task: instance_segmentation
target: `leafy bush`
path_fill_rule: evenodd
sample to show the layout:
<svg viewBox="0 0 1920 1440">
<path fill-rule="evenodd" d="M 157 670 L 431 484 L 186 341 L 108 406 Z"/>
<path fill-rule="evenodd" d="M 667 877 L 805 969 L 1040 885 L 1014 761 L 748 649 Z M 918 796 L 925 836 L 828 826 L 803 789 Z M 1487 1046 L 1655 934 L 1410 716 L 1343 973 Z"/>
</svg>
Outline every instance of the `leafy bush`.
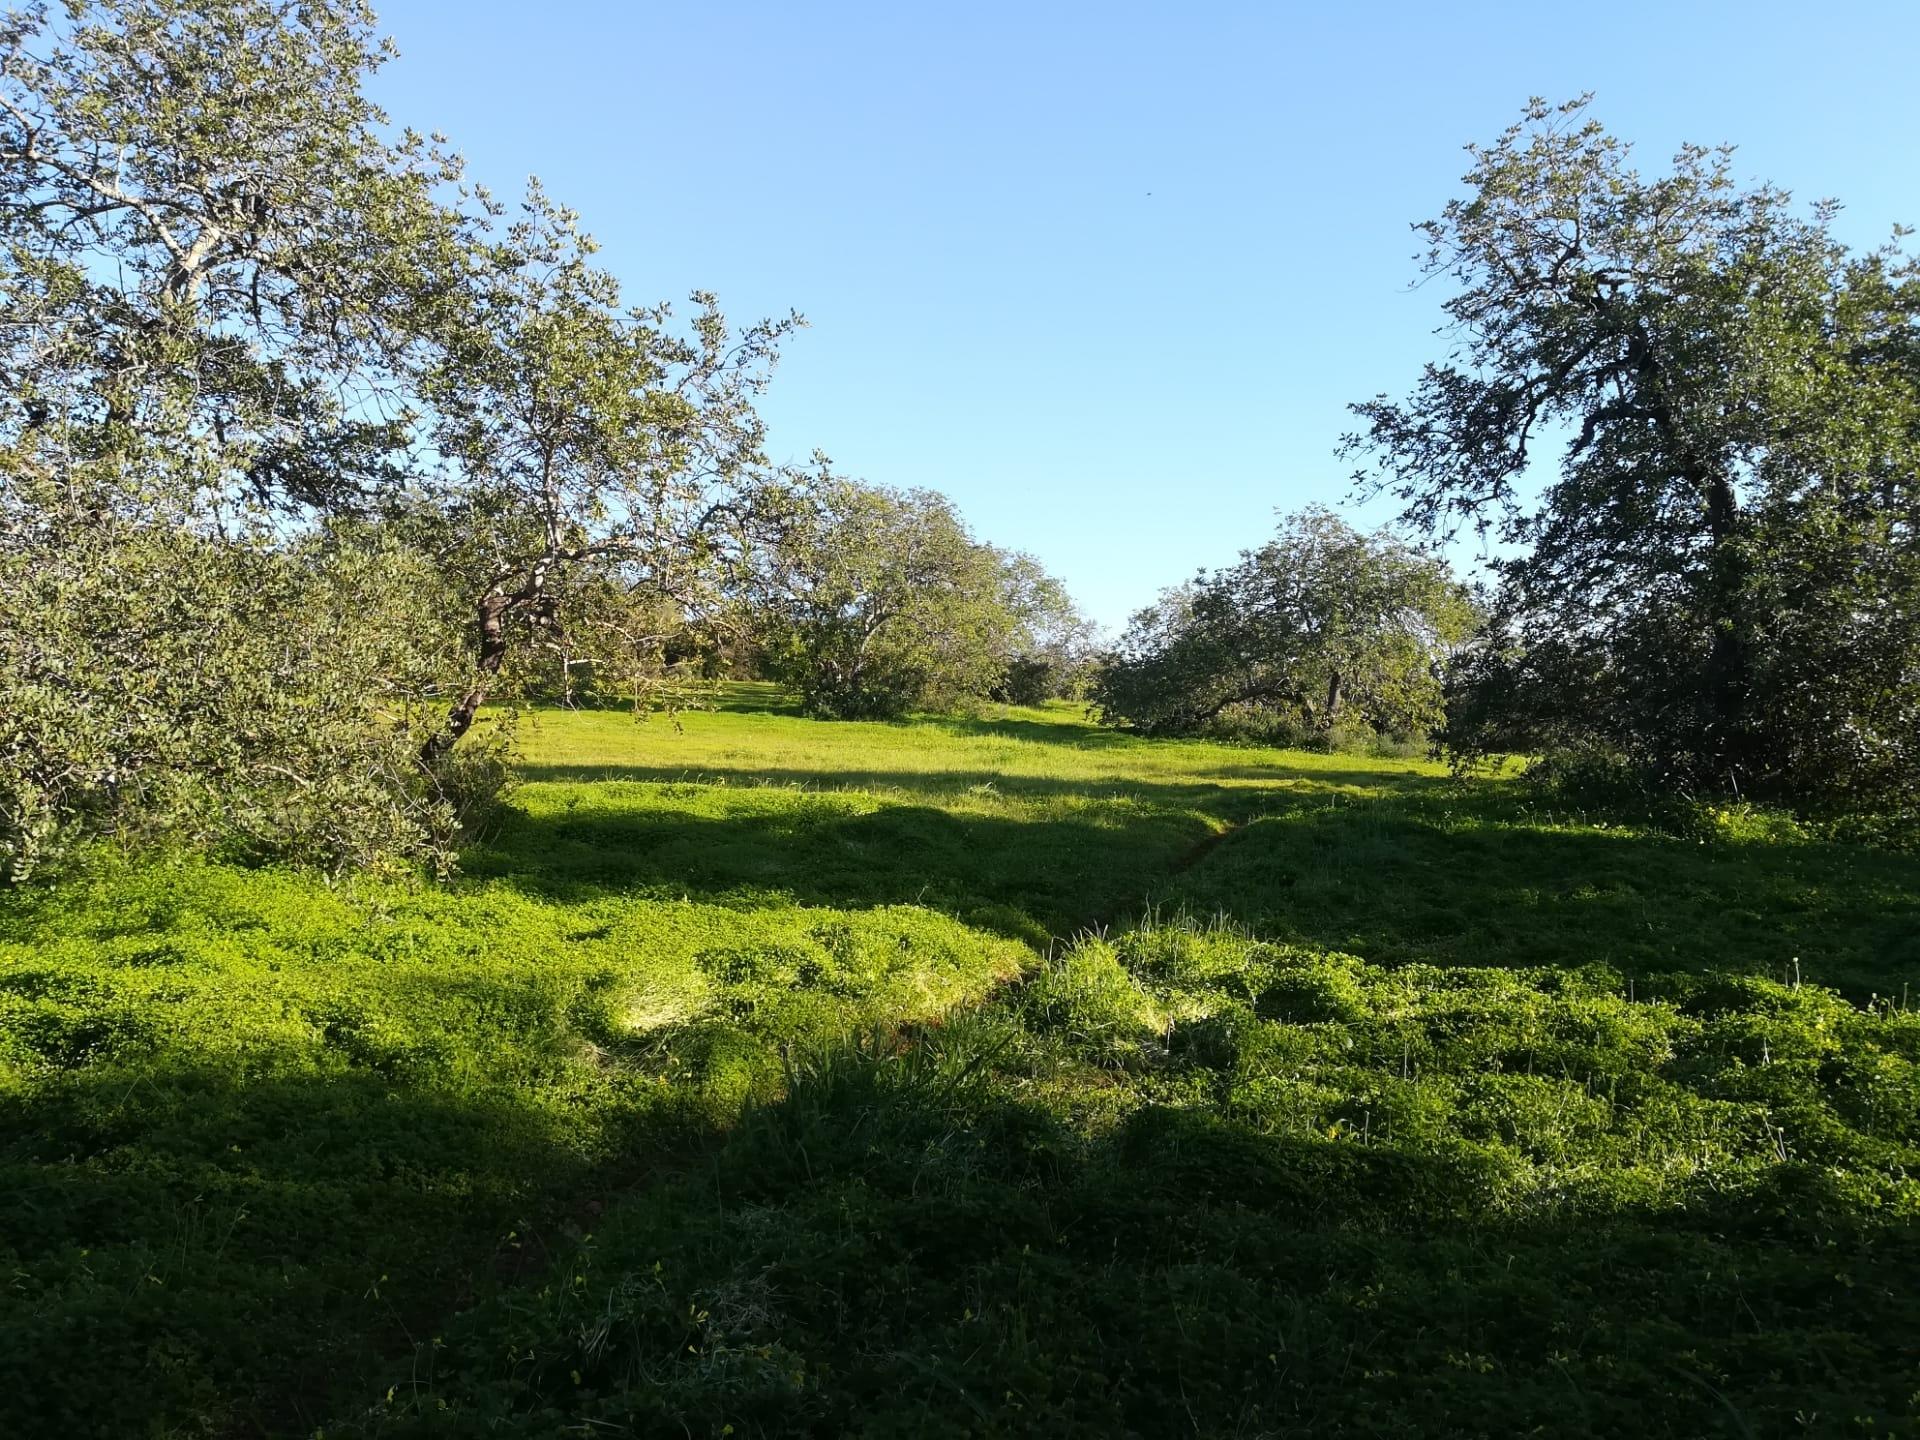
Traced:
<svg viewBox="0 0 1920 1440">
<path fill-rule="evenodd" d="M 479 737 L 470 738 L 464 746 L 437 757 L 429 773 L 434 794 L 443 807 L 440 818 L 447 828 L 435 838 L 442 847 L 450 847 L 455 840 L 466 841 L 484 837 L 520 781 L 514 765 L 514 733 L 512 712 L 507 712 Z"/>
<path fill-rule="evenodd" d="M 1003 703 L 1029 707 L 1041 705 L 1050 699 L 1063 697 L 1071 684 L 1071 679 L 1063 674 L 1060 666 L 1043 657 L 1021 656 L 1008 663 L 1002 676 L 991 692 L 991 698 Z"/>
<path fill-rule="evenodd" d="M 1522 784 L 1538 803 L 1569 814 L 1631 824 L 1644 824 L 1673 835 L 1698 839 L 1785 842 L 1805 839 L 1819 829 L 1783 808 L 1714 795 L 1694 795 L 1679 779 L 1654 773 L 1645 764 L 1590 746 L 1577 745 L 1542 756 L 1522 771 Z"/>
<path fill-rule="evenodd" d="M 405 551 L 313 542 L 287 548 L 268 534 L 222 539 L 172 515 L 131 517 L 57 498 L 38 508 L 24 487 L 13 492 L 0 566 L 0 858 L 0 867 L 19 881 L 85 836 L 192 844 L 248 858 L 274 858 L 344 870 L 422 859 L 448 864 L 461 819 L 455 792 L 472 789 L 472 770 L 444 790 L 418 769 L 418 746 L 441 710 L 444 683 L 461 665 L 433 575 Z"/>
</svg>

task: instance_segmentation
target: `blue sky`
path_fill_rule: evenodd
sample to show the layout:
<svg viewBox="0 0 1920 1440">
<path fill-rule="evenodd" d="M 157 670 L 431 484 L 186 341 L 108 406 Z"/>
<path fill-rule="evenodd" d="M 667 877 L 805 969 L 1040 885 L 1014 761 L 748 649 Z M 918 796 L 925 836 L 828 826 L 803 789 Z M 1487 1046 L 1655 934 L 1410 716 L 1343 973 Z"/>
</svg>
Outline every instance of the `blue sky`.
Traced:
<svg viewBox="0 0 1920 1440">
<path fill-rule="evenodd" d="M 1843 234 L 1871 246 L 1898 220 L 1920 221 L 1920 3 L 1284 5 L 458 3 L 391 0 L 380 17 L 403 51 L 375 85 L 396 121 L 448 133 L 479 179 L 510 193 L 531 173 L 581 213 L 635 302 L 711 288 L 739 321 L 799 308 L 812 323 L 790 346 L 765 405 L 776 459 L 825 450 L 847 474 L 949 493 L 984 540 L 1033 552 L 1108 626 L 1199 567 L 1223 563 L 1270 532 L 1274 509 L 1347 498 L 1346 470 L 1332 455 L 1352 400 L 1405 387 L 1436 352 L 1437 292 L 1411 290 L 1412 223 L 1457 193 L 1465 141 L 1492 139 L 1529 97 L 1597 92 L 1595 112 L 1653 167 L 1684 140 L 1737 142 L 1742 173 L 1847 204 Z"/>
</svg>

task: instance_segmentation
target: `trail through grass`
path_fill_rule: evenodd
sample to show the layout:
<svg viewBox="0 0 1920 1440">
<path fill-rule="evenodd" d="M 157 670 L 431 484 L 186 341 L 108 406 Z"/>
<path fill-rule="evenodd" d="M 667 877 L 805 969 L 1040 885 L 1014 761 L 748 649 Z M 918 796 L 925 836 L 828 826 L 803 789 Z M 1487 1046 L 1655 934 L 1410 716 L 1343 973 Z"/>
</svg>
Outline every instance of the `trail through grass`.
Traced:
<svg viewBox="0 0 1920 1440">
<path fill-rule="evenodd" d="M 1920 874 L 1913 860 L 1745 825 L 1691 839 L 1539 811 L 1510 783 L 1453 781 L 1427 763 L 1141 741 L 1089 726 L 1068 707 L 896 725 L 810 723 L 747 685 L 682 723 L 546 711 L 522 726 L 527 784 L 448 890 L 348 884 L 176 860 L 104 861 L 83 879 L 0 897 L 1 1434 L 641 1434 L 1916 1434 L 1920 1186 Z"/>
</svg>

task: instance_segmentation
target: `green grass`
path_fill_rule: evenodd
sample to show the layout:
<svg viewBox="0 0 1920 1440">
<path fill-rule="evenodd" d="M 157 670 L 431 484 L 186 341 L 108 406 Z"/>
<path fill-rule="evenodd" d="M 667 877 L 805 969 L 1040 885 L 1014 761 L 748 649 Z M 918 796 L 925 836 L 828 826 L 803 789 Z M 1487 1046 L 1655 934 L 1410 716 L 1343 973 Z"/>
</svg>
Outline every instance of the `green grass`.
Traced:
<svg viewBox="0 0 1920 1440">
<path fill-rule="evenodd" d="M 1516 785 L 1451 780 L 1431 764 L 1132 739 L 1086 725 L 1069 706 L 886 726 L 806 722 L 761 687 L 734 686 L 716 711 L 667 721 L 546 711 L 522 725 L 526 783 L 450 889 L 354 884 L 166 859 L 107 861 L 61 886 L 0 896 L 0 1434 L 1572 1434 L 1920 1434 L 1920 1014 L 1920 864 L 1731 818 L 1724 834 L 1687 838 L 1543 811 Z"/>
<path fill-rule="evenodd" d="M 566 899 L 607 891 L 705 899 L 743 907 L 784 900 L 827 906 L 923 904 L 1044 947 L 1050 937 L 1135 921 L 1148 906 L 1232 918 L 1266 936 L 1355 953 L 1376 961 L 1479 965 L 1610 964 L 1632 977 L 1682 970 L 1759 974 L 1819 981 L 1863 998 L 1920 978 L 1920 867 L 1912 858 L 1794 838 L 1702 840 L 1542 813 L 1509 782 L 1457 783 L 1433 763 L 1142 740 L 1087 724 L 1071 706 L 916 724 L 820 724 L 782 715 L 756 687 L 732 686 L 722 711 L 685 715 L 682 730 L 616 713 L 538 716 L 521 730 L 531 782 L 496 842 L 468 859 L 469 870 Z"/>
</svg>

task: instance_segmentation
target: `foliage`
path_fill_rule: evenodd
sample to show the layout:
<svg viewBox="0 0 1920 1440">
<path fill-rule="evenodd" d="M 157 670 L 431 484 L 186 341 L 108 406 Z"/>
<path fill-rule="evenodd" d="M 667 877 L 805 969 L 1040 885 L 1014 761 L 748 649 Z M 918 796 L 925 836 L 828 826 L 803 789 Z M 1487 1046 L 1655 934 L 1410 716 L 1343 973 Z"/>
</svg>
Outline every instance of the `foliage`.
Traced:
<svg viewBox="0 0 1920 1440">
<path fill-rule="evenodd" d="M 135 520 L 77 502 L 69 490 L 55 503 L 36 505 L 17 488 L 0 507 L 0 633 L 0 865 L 21 880 L 79 834 L 183 842 L 241 856 L 289 859 L 340 871 L 416 857 L 449 866 L 460 815 L 414 757 L 433 720 L 440 680 L 459 666 L 433 576 L 408 552 L 315 540 L 291 549 L 260 534 L 214 539 L 164 517 Z"/>
<path fill-rule="evenodd" d="M 42 3 L 8 15 L 0 31 L 0 182 L 12 202 L 0 210 L 0 286 L 10 318 L 0 350 L 0 418 L 8 437 L 48 470 L 110 460 L 127 495 L 178 489 L 207 503 L 343 509 L 391 481 L 405 434 L 395 402 L 395 364 L 459 278 L 471 226 L 435 197 L 458 177 L 458 164 L 431 140 L 391 128 L 362 88 L 388 53 L 373 37 L 371 11 L 354 0 L 293 6 L 257 0 L 208 7 L 179 0 L 80 0 L 55 24 Z"/>
<path fill-rule="evenodd" d="M 1363 535 L 1326 510 L 1309 509 L 1284 519 L 1275 538 L 1223 571 L 1202 575 L 1134 616 L 1118 650 L 1101 668 L 1092 697 L 1104 717 L 1151 734 L 1243 733 L 1323 742 L 1344 721 L 1372 732 L 1421 736 L 1439 719 L 1441 666 L 1470 623 L 1469 602 L 1442 562 L 1419 555 L 1385 534 Z"/>
<path fill-rule="evenodd" d="M 1096 661 L 1097 629 L 1079 610 L 1064 586 L 1028 555 L 1002 552 L 1001 596 L 1008 609 L 1020 620 L 1011 650 L 998 681 L 989 692 L 990 698 L 1009 704 L 1032 707 L 1059 698 L 1082 698 Z"/>
<path fill-rule="evenodd" d="M 364 90 L 388 53 L 364 4 L 84 0 L 56 19 L 43 4 L 6 16 L 0 33 L 0 289 L 9 322 L 0 341 L 0 560 L 9 581 L 0 644 L 9 656 L 0 860 L 17 879 L 64 833 L 176 839 L 345 868 L 423 856 L 450 864 L 453 816 L 475 813 L 505 779 L 497 754 L 454 763 L 449 754 L 514 651 L 523 690 L 550 654 L 566 694 L 580 664 L 632 695 L 657 684 L 741 542 L 761 466 L 755 397 L 791 320 L 731 333 L 709 295 L 688 327 L 674 328 L 666 306 L 628 311 L 573 215 L 532 185 L 515 224 L 484 190 L 460 188 L 461 167 L 441 141 L 394 129 Z"/>
<path fill-rule="evenodd" d="M 18 879 L 71 833 L 174 839 L 346 868 L 420 856 L 450 862 L 453 810 L 405 749 L 420 742 L 423 700 L 460 669 L 434 576 L 403 551 L 316 522 L 353 513 L 397 477 L 405 441 L 396 368 L 458 274 L 470 227 L 435 197 L 459 172 L 433 141 L 391 132 L 362 89 L 382 58 L 365 8 L 354 4 L 197 6 L 162 0 L 72 4 L 58 23 L 39 5 L 6 17 L 0 35 L 0 283 L 9 322 L 0 343 L 0 563 L 6 600 L 0 611 L 0 861 Z"/>
<path fill-rule="evenodd" d="M 454 465 L 432 492 L 446 565 L 472 595 L 478 674 L 427 749 L 429 759 L 446 752 L 466 732 L 512 651 L 515 623 L 571 652 L 595 631 L 629 662 L 629 680 L 658 667 L 658 637 L 635 633 L 631 621 L 710 605 L 720 582 L 738 569 L 756 504 L 781 495 L 785 482 L 763 473 L 762 426 L 750 402 L 764 386 L 779 340 L 799 323 L 797 317 L 732 333 L 710 294 L 694 296 L 699 312 L 685 333 L 673 330 L 668 306 L 623 310 L 616 279 L 589 263 L 596 246 L 578 229 L 577 217 L 534 186 L 525 198 L 522 218 L 488 245 L 458 325 L 441 330 L 419 380 L 435 449 Z M 573 615 L 566 602 L 587 593 L 601 602 L 584 615 Z"/>
<path fill-rule="evenodd" d="M 934 492 L 890 490 L 823 475 L 763 558 L 757 594 L 764 663 L 772 675 L 796 688 L 810 714 L 843 718 L 897 718 L 912 710 L 945 708 L 967 697 L 982 697 L 1005 683 L 1014 658 L 1048 665 L 1067 651 L 1077 619 L 1063 590 L 1028 557 L 1007 554 L 975 541 L 948 501 Z"/>
<path fill-rule="evenodd" d="M 689 610 L 645 586 L 633 584 L 620 567 L 584 563 L 550 580 L 551 607 L 539 613 L 524 613 L 508 621 L 509 653 L 491 693 L 503 700 L 578 707 L 637 706 L 671 710 L 702 701 L 710 689 L 709 679 L 729 664 L 724 648 L 733 633 L 725 606 Z"/>
<path fill-rule="evenodd" d="M 1685 147 L 1665 175 L 1642 177 L 1624 145 L 1585 116 L 1585 100 L 1554 108 L 1539 101 L 1492 146 L 1474 147 L 1468 194 L 1421 228 L 1429 243 L 1425 274 L 1450 276 L 1461 288 L 1445 305 L 1460 338 L 1448 362 L 1429 366 L 1410 399 L 1355 406 L 1367 428 L 1347 443 L 1374 463 L 1357 478 L 1400 497 L 1410 521 L 1442 535 L 1470 522 L 1511 546 L 1487 632 L 1459 681 L 1445 742 L 1458 753 L 1582 744 L 1616 752 L 1667 787 L 1787 795 L 1809 803 L 1855 809 L 1913 804 L 1920 729 L 1920 353 L 1914 343 L 1920 272 L 1896 247 L 1854 255 L 1830 235 L 1831 204 L 1797 214 L 1784 192 L 1735 184 L 1730 151 Z M 1563 436 L 1558 467 L 1531 500 L 1535 449 Z"/>
</svg>

